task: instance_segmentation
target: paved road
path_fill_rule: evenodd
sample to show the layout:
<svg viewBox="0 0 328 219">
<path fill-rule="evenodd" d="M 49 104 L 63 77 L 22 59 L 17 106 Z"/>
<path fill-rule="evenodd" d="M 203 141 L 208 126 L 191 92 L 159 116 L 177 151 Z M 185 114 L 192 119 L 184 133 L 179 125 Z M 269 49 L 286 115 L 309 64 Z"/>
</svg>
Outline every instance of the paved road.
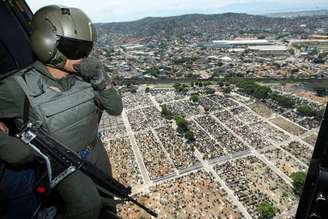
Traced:
<svg viewBox="0 0 328 219">
<path fill-rule="evenodd" d="M 133 151 L 141 174 L 144 184 L 149 185 L 151 185 L 151 181 L 149 177 L 140 152 L 138 147 L 132 130 L 126 114 L 125 109 L 124 109 L 122 113 L 122 115 L 123 121 L 127 131 L 128 135 L 129 136 Z"/>
</svg>

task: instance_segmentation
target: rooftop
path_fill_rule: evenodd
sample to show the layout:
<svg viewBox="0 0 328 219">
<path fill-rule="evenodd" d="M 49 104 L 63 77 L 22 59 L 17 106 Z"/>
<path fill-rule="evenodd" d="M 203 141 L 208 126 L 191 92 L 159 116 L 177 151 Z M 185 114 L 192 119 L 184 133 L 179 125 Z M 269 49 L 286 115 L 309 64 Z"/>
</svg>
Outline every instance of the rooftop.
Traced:
<svg viewBox="0 0 328 219">
<path fill-rule="evenodd" d="M 233 45 L 240 44 L 269 44 L 271 43 L 267 40 L 255 40 L 251 39 L 253 40 L 214 40 L 213 43 L 218 44 L 229 44 Z"/>
</svg>

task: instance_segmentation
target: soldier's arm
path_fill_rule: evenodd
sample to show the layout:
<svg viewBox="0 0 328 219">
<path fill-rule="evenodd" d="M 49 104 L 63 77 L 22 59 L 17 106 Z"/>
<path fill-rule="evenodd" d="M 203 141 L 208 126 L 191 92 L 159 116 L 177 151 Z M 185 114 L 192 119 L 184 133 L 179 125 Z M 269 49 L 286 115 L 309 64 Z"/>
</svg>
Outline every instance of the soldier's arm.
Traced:
<svg viewBox="0 0 328 219">
<path fill-rule="evenodd" d="M 105 72 L 103 68 L 102 63 L 96 58 L 92 56 L 81 60 L 80 64 L 74 64 L 74 70 L 80 74 L 85 81 L 90 82 L 94 89 L 96 94 L 96 101 L 98 105 L 101 109 L 106 111 L 109 115 L 120 115 L 123 109 L 122 99 L 118 92 L 112 87 L 111 81 L 109 77 Z"/>
<path fill-rule="evenodd" d="M 32 149 L 30 148 L 26 145 L 16 138 L 10 136 L 5 132 L 8 132 L 1 122 L 0 123 L 0 160 L 2 160 L 6 162 L 10 165 L 17 166 L 30 162 L 33 160 L 33 156 Z"/>
<path fill-rule="evenodd" d="M 106 89 L 99 91 L 95 91 L 96 93 L 96 99 L 97 103 L 101 109 L 105 110 L 108 114 L 113 115 L 120 115 L 123 109 L 123 105 L 121 96 L 120 95 L 116 90 L 115 88 L 114 88 L 110 85 L 109 84 L 106 88 Z"/>
<path fill-rule="evenodd" d="M 23 108 L 25 95 L 24 93 L 17 83 L 13 77 L 10 77 L 0 81 L 0 117 L 3 118 L 14 118 L 19 117 L 22 115 L 24 107 Z"/>
<path fill-rule="evenodd" d="M 19 140 L 15 138 L 8 135 L 9 130 L 5 124 L 0 121 L 0 160 L 4 161 L 11 165 L 20 165 L 30 161 L 33 159 L 33 155 L 32 150 L 28 146 L 24 144 Z M 8 78 L 0 81 L 0 116 L 4 118 L 14 118 L 19 117 L 22 113 L 23 106 L 24 100 L 24 94 L 12 76 Z"/>
</svg>

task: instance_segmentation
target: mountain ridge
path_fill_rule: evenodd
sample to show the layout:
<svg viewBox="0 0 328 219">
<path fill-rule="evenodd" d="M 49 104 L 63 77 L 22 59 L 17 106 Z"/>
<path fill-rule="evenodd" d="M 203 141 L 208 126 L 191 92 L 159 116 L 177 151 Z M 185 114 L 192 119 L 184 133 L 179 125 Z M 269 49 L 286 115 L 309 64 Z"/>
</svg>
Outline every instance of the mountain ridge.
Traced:
<svg viewBox="0 0 328 219">
<path fill-rule="evenodd" d="M 302 10 L 300 11 L 282 12 L 272 13 L 268 13 L 264 14 L 265 16 L 274 17 L 296 17 L 313 16 L 328 16 L 328 10 Z"/>
<path fill-rule="evenodd" d="M 279 33 L 284 34 L 289 31 L 290 33 L 301 34 L 308 32 L 312 32 L 319 28 L 328 28 L 328 16 L 316 16 L 294 17 L 289 18 L 283 17 L 273 17 L 262 15 L 254 15 L 243 13 L 229 13 L 217 14 L 188 14 L 176 16 L 164 17 L 148 17 L 140 19 L 140 20 L 125 22 L 101 23 L 97 24 L 98 32 L 103 33 L 119 34 L 140 37 L 154 37 L 175 38 L 176 36 L 188 34 L 197 36 L 208 35 L 207 39 L 214 38 L 212 39 L 222 38 L 227 39 L 232 38 L 244 33 L 254 34 L 261 33 L 268 36 L 273 33 Z"/>
</svg>

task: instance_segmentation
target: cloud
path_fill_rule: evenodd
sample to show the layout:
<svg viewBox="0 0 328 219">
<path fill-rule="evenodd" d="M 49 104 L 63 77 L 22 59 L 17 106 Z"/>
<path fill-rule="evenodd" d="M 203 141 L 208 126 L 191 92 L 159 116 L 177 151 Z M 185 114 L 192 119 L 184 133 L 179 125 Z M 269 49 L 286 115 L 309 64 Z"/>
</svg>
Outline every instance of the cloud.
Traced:
<svg viewBox="0 0 328 219">
<path fill-rule="evenodd" d="M 57 0 L 53 1 L 47 0 L 27 0 L 27 1 L 34 12 L 41 7 L 50 4 L 60 4 L 74 7 L 78 7 L 85 11 L 91 18 L 94 22 L 102 22 L 125 21 L 134 20 L 149 16 L 169 16 L 190 13 L 221 13 L 230 11 L 235 12 L 260 13 L 263 12 L 267 13 L 270 12 L 293 10 L 328 9 L 328 0 L 262 0 L 180 0 Z"/>
</svg>

